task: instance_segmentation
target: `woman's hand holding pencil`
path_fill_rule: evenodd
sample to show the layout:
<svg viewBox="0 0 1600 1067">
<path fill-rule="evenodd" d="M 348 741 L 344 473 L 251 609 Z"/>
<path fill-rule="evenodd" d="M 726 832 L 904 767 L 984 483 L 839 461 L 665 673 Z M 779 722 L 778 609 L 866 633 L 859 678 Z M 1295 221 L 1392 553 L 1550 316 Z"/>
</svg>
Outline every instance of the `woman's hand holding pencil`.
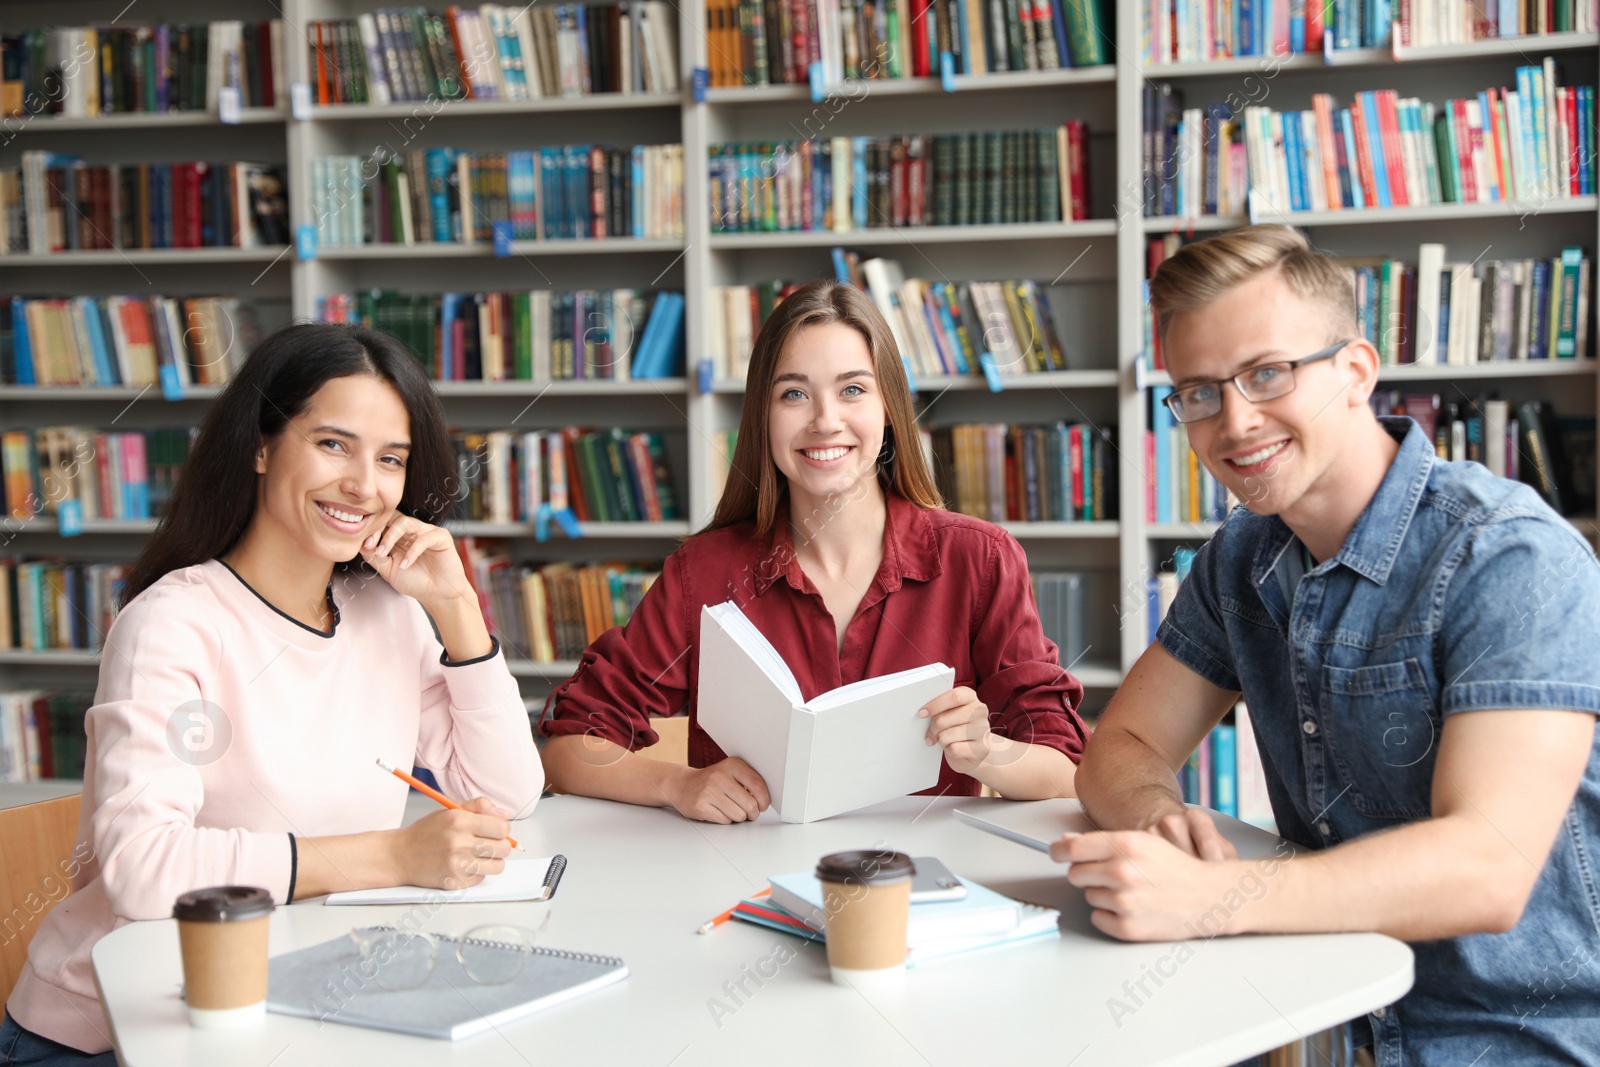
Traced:
<svg viewBox="0 0 1600 1067">
<path fill-rule="evenodd" d="M 503 872 L 505 857 L 518 845 L 510 836 L 509 814 L 484 796 L 457 803 L 380 759 L 378 765 L 429 796 L 446 809 L 423 817 L 400 831 L 399 861 L 403 883 L 429 888 L 458 889 L 475 885 L 488 876 Z"/>
</svg>

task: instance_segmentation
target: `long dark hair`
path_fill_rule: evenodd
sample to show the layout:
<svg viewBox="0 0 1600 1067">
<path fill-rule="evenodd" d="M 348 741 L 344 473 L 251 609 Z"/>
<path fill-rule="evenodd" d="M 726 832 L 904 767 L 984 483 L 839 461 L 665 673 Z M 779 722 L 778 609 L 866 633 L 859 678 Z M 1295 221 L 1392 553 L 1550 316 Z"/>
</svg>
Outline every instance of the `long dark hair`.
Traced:
<svg viewBox="0 0 1600 1067">
<path fill-rule="evenodd" d="M 777 509 L 789 488 L 771 455 L 769 419 L 774 381 L 785 345 L 801 328 L 836 323 L 856 329 L 869 344 L 874 374 L 886 410 L 886 438 L 878 463 L 878 479 L 885 491 L 892 491 L 922 508 L 937 509 L 944 505 L 921 446 L 908 380 L 889 325 L 870 298 L 857 287 L 825 279 L 808 283 L 781 301 L 761 329 L 753 345 L 738 435 L 725 488 L 706 531 L 754 521 L 756 537 L 766 536 L 774 528 Z"/>
<path fill-rule="evenodd" d="M 331 379 L 364 374 L 382 379 L 397 391 L 409 415 L 411 447 L 399 512 L 432 523 L 448 516 L 454 496 L 456 465 L 441 403 L 416 359 L 402 343 L 383 333 L 349 325 L 304 323 L 287 326 L 261 341 L 208 412 L 157 527 L 126 578 L 121 595 L 122 607 L 169 572 L 217 558 L 236 546 L 253 518 L 259 490 L 253 460 L 263 441 L 276 437 L 309 408 L 312 397 Z"/>
</svg>

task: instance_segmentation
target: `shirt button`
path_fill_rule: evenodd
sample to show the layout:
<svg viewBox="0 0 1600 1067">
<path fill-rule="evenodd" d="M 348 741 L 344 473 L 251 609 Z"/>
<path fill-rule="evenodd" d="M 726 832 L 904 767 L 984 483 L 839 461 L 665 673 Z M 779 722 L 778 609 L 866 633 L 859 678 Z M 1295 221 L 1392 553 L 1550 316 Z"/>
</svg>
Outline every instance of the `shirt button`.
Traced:
<svg viewBox="0 0 1600 1067">
<path fill-rule="evenodd" d="M 1313 720 L 1307 719 L 1302 724 L 1303 732 L 1309 736 L 1317 734 L 1317 725 Z"/>
<path fill-rule="evenodd" d="M 1386 1018 L 1386 1008 L 1381 1007 L 1376 1009 L 1371 1013 L 1375 1018 L 1382 1019 Z"/>
<path fill-rule="evenodd" d="M 1323 820 L 1318 823 L 1318 830 L 1322 835 L 1327 836 L 1331 834 L 1331 826 L 1329 822 L 1325 820 Z"/>
</svg>

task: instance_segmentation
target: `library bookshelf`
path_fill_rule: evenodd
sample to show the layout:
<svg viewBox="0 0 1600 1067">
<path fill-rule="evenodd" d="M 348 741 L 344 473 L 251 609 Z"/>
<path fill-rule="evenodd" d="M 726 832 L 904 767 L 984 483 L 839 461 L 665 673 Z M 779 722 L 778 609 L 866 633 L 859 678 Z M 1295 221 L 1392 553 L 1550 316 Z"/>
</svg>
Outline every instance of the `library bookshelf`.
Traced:
<svg viewBox="0 0 1600 1067">
<path fill-rule="evenodd" d="M 1569 85 L 1595 85 L 1600 34 L 1568 33 L 1453 46 L 1144 66 L 1140 60 L 1140 7 L 1116 0 L 1114 63 L 1071 69 L 902 80 L 825 87 L 820 101 L 803 84 L 712 88 L 696 100 L 690 72 L 709 65 L 704 5 L 686 0 L 680 13 L 681 91 L 496 102 L 456 101 L 244 109 L 237 123 L 195 112 L 14 120 L 4 129 L 0 163 L 34 147 L 75 154 L 91 162 L 250 158 L 287 167 L 291 230 L 313 223 L 308 187 L 314 158 L 421 147 L 495 151 L 562 143 L 682 143 L 685 161 L 684 238 L 515 241 L 498 251 L 488 243 L 333 247 L 119 251 L 0 256 L 0 293 L 35 295 L 248 293 L 293 318 L 313 318 L 319 297 L 374 288 L 412 292 L 631 286 L 682 290 L 687 296 L 687 377 L 644 381 L 444 382 L 438 387 L 453 425 L 474 429 L 620 425 L 664 433 L 688 519 L 682 522 L 589 524 L 580 538 L 535 539 L 531 524 L 455 523 L 456 534 L 509 539 L 517 560 L 661 559 L 711 515 L 719 467 L 714 438 L 738 425 L 744 382 L 697 373 L 709 342 L 707 293 L 715 286 L 830 276 L 835 245 L 900 261 L 907 275 L 955 282 L 1030 277 L 1053 289 L 1070 370 L 1008 377 L 997 393 L 980 376 L 919 378 L 918 415 L 929 428 L 967 422 L 1115 424 L 1120 493 L 1115 521 L 1008 523 L 1037 570 L 1075 570 L 1091 576 L 1088 649 L 1071 668 L 1091 691 L 1084 710 L 1096 714 L 1147 642 L 1146 583 L 1179 546 L 1201 543 L 1216 525 L 1146 521 L 1142 461 L 1149 387 L 1164 380 L 1143 362 L 1141 288 L 1147 239 L 1170 232 L 1201 235 L 1245 223 L 1245 217 L 1143 217 L 1140 93 L 1149 80 L 1183 86 L 1195 102 L 1236 92 L 1265 93 L 1274 107 L 1308 108 L 1310 95 L 1385 87 L 1437 100 L 1508 81 L 1516 65 L 1556 55 Z M 951 133 L 1059 124 L 1086 121 L 1091 153 L 1088 219 L 1070 222 L 869 229 L 850 232 L 730 233 L 712 227 L 705 159 L 711 146 L 727 142 Z M 1533 204 L 1473 204 L 1288 214 L 1274 220 L 1302 227 L 1330 255 L 1414 258 L 1421 241 L 1447 242 L 1452 258 L 1553 255 L 1564 244 L 1598 247 L 1600 211 L 1592 195 Z M 195 424 L 218 389 L 200 385 L 169 401 L 157 388 L 0 386 L 0 425 L 10 428 L 75 425 L 139 428 Z M 1598 398 L 1592 340 L 1587 358 L 1529 363 L 1386 367 L 1383 382 L 1441 391 L 1494 389 L 1514 400 L 1558 395 L 1563 414 L 1594 415 Z M 380 6 L 370 0 L 247 0 L 206 6 L 195 0 L 145 0 L 131 14 L 149 21 L 285 20 L 285 76 L 292 85 L 311 80 L 302 29 L 314 20 L 352 17 Z M 6 525 L 4 553 L 101 561 L 131 560 L 152 522 L 96 522 L 69 539 L 49 516 Z M 0 688 L 93 685 L 94 653 L 0 651 Z M 90 25 L 107 17 L 102 5 L 78 0 L 8 4 L 7 19 L 20 25 Z M 539 663 L 507 650 L 532 711 L 576 666 L 572 661 Z"/>
</svg>

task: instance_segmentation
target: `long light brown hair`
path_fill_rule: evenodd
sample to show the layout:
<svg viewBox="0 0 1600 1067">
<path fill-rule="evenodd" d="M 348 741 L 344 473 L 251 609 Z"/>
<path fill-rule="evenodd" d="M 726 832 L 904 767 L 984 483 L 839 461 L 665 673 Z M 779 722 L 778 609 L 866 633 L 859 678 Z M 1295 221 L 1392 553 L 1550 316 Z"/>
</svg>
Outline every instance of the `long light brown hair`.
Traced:
<svg viewBox="0 0 1600 1067">
<path fill-rule="evenodd" d="M 877 477 L 885 492 L 894 492 L 918 506 L 933 509 L 944 506 L 923 451 L 905 371 L 889 326 L 870 298 L 858 288 L 828 279 L 809 283 L 782 300 L 762 328 L 753 345 L 739 430 L 726 486 L 707 531 L 753 521 L 757 538 L 773 531 L 778 506 L 789 489 L 771 454 L 769 419 L 775 377 L 786 345 L 797 332 L 808 327 L 838 323 L 855 329 L 865 339 L 871 353 L 873 371 L 886 411 L 885 439 L 877 464 Z"/>
</svg>

